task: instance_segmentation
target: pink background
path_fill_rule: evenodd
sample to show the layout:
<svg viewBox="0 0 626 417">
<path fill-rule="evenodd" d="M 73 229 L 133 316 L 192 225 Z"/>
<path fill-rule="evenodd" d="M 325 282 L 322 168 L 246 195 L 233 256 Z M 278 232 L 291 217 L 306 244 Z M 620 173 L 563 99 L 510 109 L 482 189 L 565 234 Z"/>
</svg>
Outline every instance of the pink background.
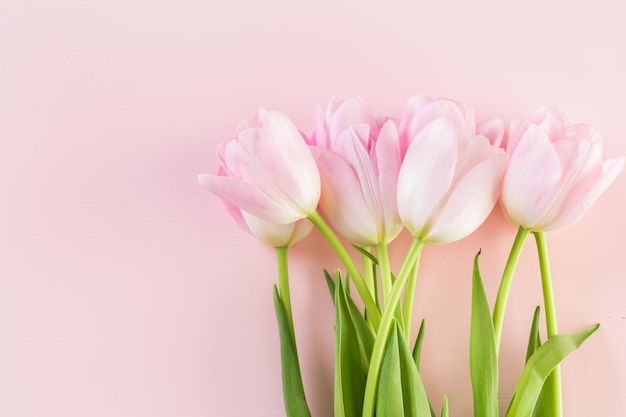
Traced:
<svg viewBox="0 0 626 417">
<path fill-rule="evenodd" d="M 312 131 L 314 108 L 332 96 L 362 95 L 376 113 L 398 115 L 409 96 L 418 93 L 452 97 L 474 105 L 480 117 L 528 115 L 541 105 L 557 104 L 575 120 L 591 122 L 604 131 L 606 156 L 626 154 L 625 103 L 626 90 L 625 9 L 621 1 L 428 1 L 193 1 L 114 0 L 101 2 L 24 0 L 0 4 L 0 417 L 40 417 L 283 416 L 278 349 L 271 294 L 275 270 L 273 252 L 245 235 L 231 220 L 218 199 L 199 187 L 195 175 L 216 171 L 215 149 L 219 141 L 231 136 L 238 122 L 260 105 L 287 112 L 306 133 Z M 599 322 L 601 329 L 564 363 L 565 416 L 623 416 L 626 411 L 625 203 L 626 175 L 622 175 L 580 223 L 549 235 L 560 327 L 565 332 Z M 416 316 L 428 319 L 423 368 L 427 387 L 436 409 L 447 392 L 453 416 L 472 416 L 467 354 L 471 261 L 478 248 L 491 301 L 515 231 L 496 211 L 478 233 L 456 244 L 426 248 L 418 288 Z M 337 260 L 316 233 L 292 251 L 293 298 L 306 390 L 315 417 L 332 416 L 333 312 L 320 269 L 337 267 Z M 521 366 L 532 310 L 540 300 L 534 244 L 528 241 L 516 278 L 505 323 L 501 385 L 502 405 L 508 402 Z M 409 240 L 405 234 L 391 249 L 395 266 Z"/>
</svg>

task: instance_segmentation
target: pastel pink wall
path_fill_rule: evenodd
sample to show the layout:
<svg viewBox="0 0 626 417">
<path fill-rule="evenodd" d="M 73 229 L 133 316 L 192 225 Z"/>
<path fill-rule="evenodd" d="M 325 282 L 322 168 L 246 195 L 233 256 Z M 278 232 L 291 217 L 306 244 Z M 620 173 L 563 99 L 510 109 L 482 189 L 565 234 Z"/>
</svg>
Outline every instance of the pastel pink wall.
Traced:
<svg viewBox="0 0 626 417">
<path fill-rule="evenodd" d="M 474 105 L 480 117 L 527 115 L 544 104 L 557 104 L 575 120 L 592 122 L 604 132 L 606 156 L 626 155 L 624 13 L 622 1 L 385 1 L 179 1 L 116 0 L 95 2 L 30 0 L 0 4 L 0 417 L 46 417 L 283 416 L 277 339 L 271 298 L 275 255 L 239 230 L 217 199 L 198 186 L 195 174 L 216 171 L 215 147 L 231 136 L 237 123 L 261 105 L 287 112 L 305 131 L 311 132 L 315 107 L 332 96 L 362 95 L 376 113 L 397 115 L 409 96 L 418 93 L 452 97 Z M 626 175 L 622 175 L 580 223 L 549 235 L 560 327 L 564 332 L 599 322 L 601 329 L 563 364 L 565 416 L 623 416 L 626 411 L 626 216 Z M 492 300 L 515 231 L 496 211 L 478 233 L 453 245 L 426 248 L 415 315 L 428 318 L 423 377 L 437 408 L 447 392 L 453 416 L 471 417 L 467 345 L 469 321 L 471 260 L 479 247 L 487 289 Z M 307 392 L 315 417 L 332 416 L 332 310 L 320 269 L 337 267 L 337 261 L 316 234 L 293 249 L 292 267 L 295 316 Z M 510 396 L 521 365 L 532 309 L 540 300 L 534 247 L 529 241 L 516 277 L 505 326 L 501 386 L 503 404 Z M 407 241 L 406 235 L 392 249 L 397 264 Z"/>
</svg>

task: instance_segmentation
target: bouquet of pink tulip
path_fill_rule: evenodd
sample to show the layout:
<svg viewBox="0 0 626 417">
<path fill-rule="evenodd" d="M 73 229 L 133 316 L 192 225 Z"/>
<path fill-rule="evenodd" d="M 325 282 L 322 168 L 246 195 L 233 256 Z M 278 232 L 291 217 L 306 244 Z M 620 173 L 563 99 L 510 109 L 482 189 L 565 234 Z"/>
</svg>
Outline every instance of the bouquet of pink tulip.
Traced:
<svg viewBox="0 0 626 417">
<path fill-rule="evenodd" d="M 223 143 L 218 150 L 220 166 L 217 176 L 199 175 L 200 183 L 221 198 L 236 221 L 253 236 L 276 249 L 278 265 L 278 287 L 274 286 L 274 300 L 280 336 L 284 401 L 288 417 L 310 416 L 302 382 L 292 316 L 287 261 L 288 247 L 302 239 L 316 226 L 344 264 L 334 275 L 324 272 L 336 310 L 334 411 L 336 417 L 435 417 L 419 373 L 424 321 L 415 338 L 411 336 L 414 297 L 420 257 L 425 244 L 444 244 L 464 238 L 480 226 L 499 200 L 505 216 L 519 229 L 506 264 L 493 310 L 489 305 L 475 256 L 473 269 L 470 341 L 470 368 L 475 417 L 498 417 L 498 355 L 508 294 L 521 250 L 530 233 L 534 236 L 538 251 L 548 340 L 539 340 L 539 307 L 535 310 L 524 368 L 507 412 L 506 417 L 562 417 L 559 363 L 597 329 L 598 325 L 571 333 L 558 333 L 545 232 L 573 223 L 582 216 L 615 179 L 623 167 L 624 157 L 602 161 L 601 134 L 588 124 L 570 124 L 556 109 L 542 109 L 532 117 L 512 121 L 507 136 L 501 120 L 493 120 L 476 125 L 473 108 L 458 102 L 421 96 L 410 99 L 400 119 L 373 117 L 361 99 L 330 100 L 327 109 L 318 109 L 316 129 L 310 138 L 303 135 L 284 114 L 259 109 L 250 120 L 240 123 L 236 138 Z M 399 271 L 392 273 L 387 246 L 405 227 L 414 237 Z M 335 233 L 352 244 L 352 255 Z M 440 415 L 449 415 L 445 397 Z M 360 269 L 353 260 L 355 255 L 363 258 Z"/>
</svg>

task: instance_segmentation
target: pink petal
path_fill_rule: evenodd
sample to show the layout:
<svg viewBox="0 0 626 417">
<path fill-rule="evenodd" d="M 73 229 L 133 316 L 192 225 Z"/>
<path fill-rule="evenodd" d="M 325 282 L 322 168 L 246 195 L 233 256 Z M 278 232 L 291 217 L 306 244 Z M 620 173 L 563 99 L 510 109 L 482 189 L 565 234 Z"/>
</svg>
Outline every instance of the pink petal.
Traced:
<svg viewBox="0 0 626 417">
<path fill-rule="evenodd" d="M 432 211 L 446 193 L 452 182 L 457 160 L 456 130 L 445 118 L 440 118 L 426 127 L 413 141 L 408 149 L 400 170 L 398 181 L 398 211 L 406 227 L 416 236 L 420 233 Z"/>
<path fill-rule="evenodd" d="M 526 227 L 532 227 L 543 218 L 550 208 L 554 196 L 561 179 L 562 173 L 559 158 L 547 135 L 536 126 L 531 126 L 523 136 L 511 157 L 507 171 L 504 178 L 502 193 L 503 204 L 510 219 L 517 224 Z"/>
<path fill-rule="evenodd" d="M 354 124 L 361 123 L 376 127 L 376 121 L 362 99 L 358 97 L 353 97 L 345 100 L 337 107 L 327 120 L 329 121 L 327 126 L 330 138 L 336 138 L 344 131 Z"/>
<path fill-rule="evenodd" d="M 362 195 L 366 203 L 368 212 L 371 214 L 373 220 L 377 225 L 377 230 L 382 231 L 384 215 L 381 201 L 380 190 L 377 171 L 368 152 L 364 143 L 357 132 L 354 128 L 356 125 L 343 132 L 340 139 L 344 145 L 344 153 L 340 154 L 352 167 L 357 177 Z M 369 130 L 366 125 L 359 125 L 366 127 L 363 133 L 368 134 Z"/>
<path fill-rule="evenodd" d="M 383 125 L 377 138 L 375 151 L 378 170 L 378 180 L 385 222 L 385 235 L 386 243 L 392 240 L 399 234 L 403 227 L 398 213 L 397 204 L 397 186 L 401 163 L 400 145 L 398 131 L 394 122 L 390 120 Z"/>
<path fill-rule="evenodd" d="M 614 181 L 623 168 L 624 162 L 624 157 L 620 157 L 607 160 L 602 164 L 602 173 L 596 182 L 592 184 L 584 194 L 580 196 L 577 201 L 561 213 L 561 217 L 549 226 L 550 230 L 561 228 L 574 222 L 581 218 Z"/>
<path fill-rule="evenodd" d="M 318 170 L 314 160 L 306 143 L 294 125 L 285 115 L 275 112 L 268 112 L 261 133 L 262 139 L 259 144 L 258 157 L 262 160 L 267 176 L 268 183 L 279 192 L 283 197 L 297 208 L 309 214 L 315 210 L 320 193 L 320 182 Z"/>
<path fill-rule="evenodd" d="M 493 145 L 497 147 L 503 147 L 504 129 L 504 122 L 500 119 L 493 119 L 480 123 L 477 127 L 477 133 L 484 136 L 488 138 L 489 142 Z"/>
<path fill-rule="evenodd" d="M 371 246 L 379 242 L 377 225 L 370 212 L 367 202 L 363 196 L 357 175 L 351 165 L 341 157 L 326 149 L 313 147 L 312 151 L 319 167 L 322 183 L 322 192 L 320 200 L 320 209 L 326 218 L 339 233 L 352 243 L 363 246 Z"/>
<path fill-rule="evenodd" d="M 507 157 L 504 153 L 498 153 L 477 165 L 456 184 L 441 212 L 436 214 L 432 227 L 423 238 L 430 243 L 449 243 L 465 237 L 478 228 L 491 212 L 500 195 L 500 186 L 506 165 Z"/>
<path fill-rule="evenodd" d="M 464 176 L 477 165 L 489 158 L 496 153 L 504 153 L 504 150 L 494 147 L 485 136 L 479 135 L 468 140 L 467 145 L 460 154 L 456 167 L 455 178 L 461 178 Z"/>
<path fill-rule="evenodd" d="M 199 175 L 198 178 L 200 184 L 221 198 L 234 205 L 250 213 L 267 221 L 280 224 L 291 223 L 304 217 L 302 213 L 286 208 L 284 205 L 278 204 L 262 192 L 248 183 L 238 178 L 221 176 Z"/>
<path fill-rule="evenodd" d="M 242 211 L 242 216 L 249 228 L 251 234 L 259 240 L 267 245 L 274 247 L 290 246 L 307 236 L 312 229 L 313 225 L 307 218 L 290 224 L 275 224 L 268 222 Z"/>
<path fill-rule="evenodd" d="M 573 140 L 565 139 L 555 143 L 555 148 L 559 154 L 564 172 L 561 181 L 552 201 L 550 209 L 539 222 L 534 225 L 538 229 L 546 229 L 573 206 L 602 175 L 602 152 L 601 145 L 586 139 L 572 145 Z"/>
</svg>

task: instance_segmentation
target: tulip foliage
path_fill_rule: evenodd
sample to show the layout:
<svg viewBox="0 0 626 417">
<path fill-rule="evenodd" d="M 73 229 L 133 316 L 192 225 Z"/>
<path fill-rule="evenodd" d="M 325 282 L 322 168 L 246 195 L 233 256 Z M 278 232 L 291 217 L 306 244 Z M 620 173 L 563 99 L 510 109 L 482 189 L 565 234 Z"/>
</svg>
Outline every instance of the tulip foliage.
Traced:
<svg viewBox="0 0 626 417">
<path fill-rule="evenodd" d="M 308 138 L 282 113 L 259 109 L 250 120 L 241 123 L 234 138 L 223 143 L 218 150 L 220 166 L 216 175 L 199 175 L 200 183 L 223 199 L 229 212 L 242 228 L 262 242 L 277 249 L 278 285 L 274 287 L 274 300 L 280 338 L 284 400 L 287 417 L 310 417 L 300 370 L 289 288 L 288 248 L 317 228 L 340 258 L 343 266 L 333 274 L 323 270 L 335 310 L 335 353 L 334 412 L 336 417 L 448 417 L 448 402 L 444 396 L 442 411 L 432 409 L 420 372 L 420 355 L 425 333 L 424 320 L 415 338 L 411 334 L 414 298 L 421 255 L 425 245 L 450 243 L 468 236 L 481 225 L 499 201 L 505 215 L 518 230 L 505 266 L 494 306 L 490 307 L 481 277 L 477 253 L 471 275 L 470 368 L 475 417 L 562 417 L 562 406 L 559 364 L 597 329 L 597 325 L 572 333 L 558 333 L 545 232 L 571 224 L 582 216 L 615 179 L 624 165 L 624 157 L 603 160 L 601 134 L 588 124 L 569 124 L 564 115 L 554 108 L 542 108 L 532 117 L 513 120 L 507 133 L 503 122 L 497 119 L 476 123 L 472 107 L 456 101 L 419 96 L 410 99 L 399 119 L 373 116 L 361 98 L 331 99 L 326 108 L 318 108 L 315 132 Z M 530 333 L 525 364 L 508 409 L 502 414 L 498 402 L 498 356 L 507 301 L 520 252 L 530 234 L 535 238 L 541 275 L 537 278 L 543 292 L 547 339 L 542 342 L 539 333 L 540 310 L 537 306 Z M 414 237 L 399 271 L 392 272 L 387 247 L 404 229 Z M 361 268 L 353 258 L 361 257 Z"/>
</svg>

